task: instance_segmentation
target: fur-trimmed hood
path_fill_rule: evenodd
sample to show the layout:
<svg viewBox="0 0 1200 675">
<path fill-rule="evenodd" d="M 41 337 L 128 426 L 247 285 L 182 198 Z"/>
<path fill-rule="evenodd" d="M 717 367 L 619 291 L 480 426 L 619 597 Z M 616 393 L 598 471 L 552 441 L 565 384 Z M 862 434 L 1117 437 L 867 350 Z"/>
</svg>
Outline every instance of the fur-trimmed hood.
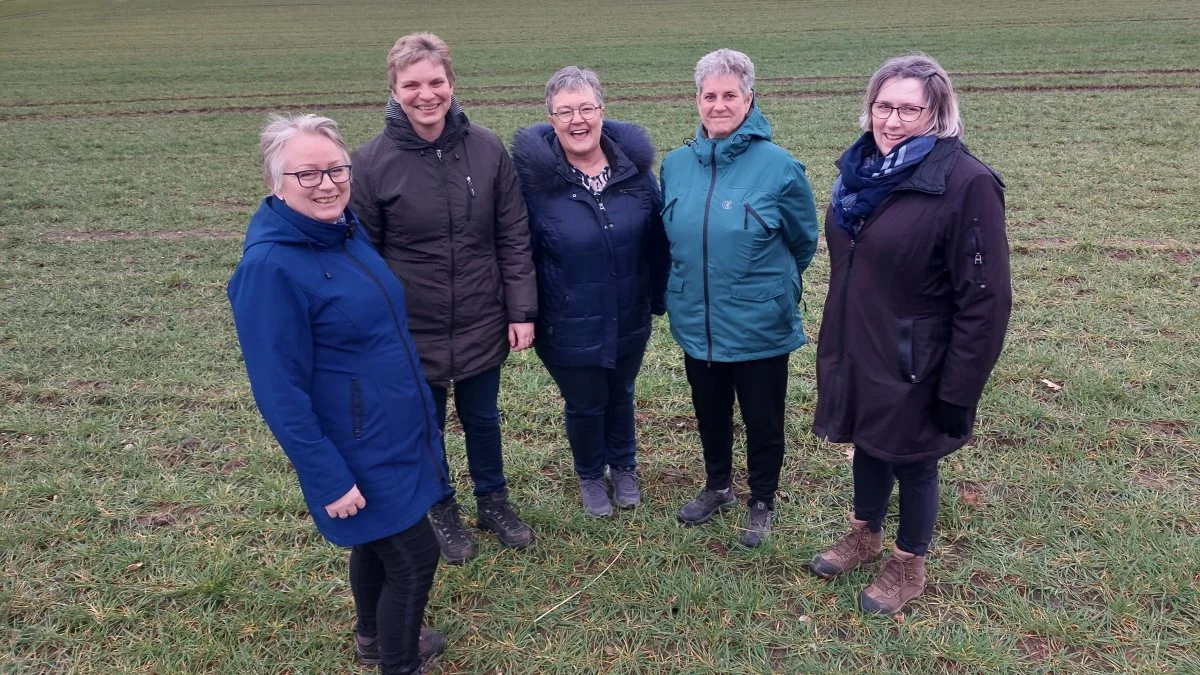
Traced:
<svg viewBox="0 0 1200 675">
<path fill-rule="evenodd" d="M 512 147 L 512 157 L 524 189 L 536 192 L 551 192 L 569 184 L 569 169 L 552 125 L 548 123 L 539 123 L 518 131 L 514 136 Z M 656 155 L 655 148 L 646 131 L 635 123 L 605 120 L 601 130 L 601 146 L 609 160 L 612 176 L 617 178 L 632 168 L 638 173 L 650 174 Z"/>
</svg>

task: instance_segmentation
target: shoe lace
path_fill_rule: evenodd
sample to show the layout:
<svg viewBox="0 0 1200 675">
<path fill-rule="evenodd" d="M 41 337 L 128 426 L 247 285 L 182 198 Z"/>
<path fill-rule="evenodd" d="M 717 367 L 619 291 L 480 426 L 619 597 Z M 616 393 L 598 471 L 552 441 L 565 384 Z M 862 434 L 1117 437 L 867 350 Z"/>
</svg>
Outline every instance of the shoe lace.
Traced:
<svg viewBox="0 0 1200 675">
<path fill-rule="evenodd" d="M 622 492 L 631 492 L 636 486 L 636 475 L 633 471 L 621 470 L 612 470 L 611 476 L 614 486 L 614 490 Z"/>
<path fill-rule="evenodd" d="M 861 539 L 866 536 L 864 531 L 853 529 L 837 541 L 832 548 L 832 552 L 843 559 L 857 557 Z"/>
<path fill-rule="evenodd" d="M 433 521 L 435 526 L 447 541 L 456 543 L 465 540 L 467 536 L 461 521 L 460 512 L 457 502 L 438 507 L 434 506 Z"/>
<path fill-rule="evenodd" d="M 894 557 L 890 557 L 886 562 L 876 582 L 877 585 L 889 593 L 893 593 L 898 590 L 905 575 L 905 566 L 903 562 Z"/>
<path fill-rule="evenodd" d="M 489 515 L 501 525 L 504 529 L 509 530 L 517 529 L 523 526 L 523 524 L 507 500 L 492 500 L 484 507 Z"/>
</svg>

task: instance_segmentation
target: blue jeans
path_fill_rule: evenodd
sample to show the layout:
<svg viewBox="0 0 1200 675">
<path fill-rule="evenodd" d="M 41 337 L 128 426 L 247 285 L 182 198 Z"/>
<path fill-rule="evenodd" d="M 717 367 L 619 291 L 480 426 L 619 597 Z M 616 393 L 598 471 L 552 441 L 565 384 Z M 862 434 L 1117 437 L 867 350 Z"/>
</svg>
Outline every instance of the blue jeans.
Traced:
<svg viewBox="0 0 1200 675">
<path fill-rule="evenodd" d="M 500 365 L 473 377 L 455 382 L 453 388 L 456 411 L 464 432 L 468 467 L 474 486 L 474 494 L 478 496 L 504 491 L 507 486 L 503 468 L 502 445 L 498 404 L 500 377 Z M 447 389 L 430 384 L 437 411 L 439 427 L 444 433 L 447 415 Z M 451 478 L 450 492 L 446 499 L 454 499 L 455 489 Z M 447 476 L 452 476 L 447 460 L 445 466 Z M 445 459 L 444 435 L 443 437 L 443 455 Z"/>
<path fill-rule="evenodd" d="M 636 464 L 636 439 L 634 413 L 635 380 L 642 362 L 643 352 L 638 351 L 618 359 L 614 368 L 546 366 L 559 388 L 565 402 L 565 421 L 567 436 L 574 458 L 575 470 L 581 479 L 597 478 L 603 475 L 606 466 L 633 468 Z"/>
</svg>

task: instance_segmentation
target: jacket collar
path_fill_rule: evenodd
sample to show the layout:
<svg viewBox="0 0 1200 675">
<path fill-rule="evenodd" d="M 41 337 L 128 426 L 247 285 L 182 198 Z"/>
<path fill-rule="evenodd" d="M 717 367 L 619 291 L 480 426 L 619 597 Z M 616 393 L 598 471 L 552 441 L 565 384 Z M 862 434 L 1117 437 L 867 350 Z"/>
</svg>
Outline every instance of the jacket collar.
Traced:
<svg viewBox="0 0 1200 675">
<path fill-rule="evenodd" d="M 538 192 L 549 192 L 574 183 L 567 160 L 552 126 L 547 123 L 539 123 L 519 131 L 514 137 L 512 147 L 513 160 L 525 189 Z M 648 173 L 653 165 L 655 150 L 646 132 L 636 124 L 606 119 L 601 130 L 601 147 L 609 161 L 611 176 L 610 185 L 625 180 L 638 173 Z"/>
<path fill-rule="evenodd" d="M 265 197 L 248 225 L 243 250 L 260 243 L 272 243 L 301 244 L 325 248 L 329 248 L 343 245 L 347 239 L 353 236 L 360 222 L 348 208 L 343 213 L 343 221 L 331 223 L 316 220 L 301 214 L 273 195 Z"/>
<path fill-rule="evenodd" d="M 450 110 L 447 114 L 445 127 L 439 138 L 432 142 L 425 140 L 416 133 L 401 106 L 389 96 L 385 109 L 385 132 L 397 145 L 400 149 L 411 150 L 434 149 L 445 151 L 453 148 L 469 131 L 469 121 L 457 97 L 452 96 Z"/>
<path fill-rule="evenodd" d="M 708 138 L 702 125 L 697 128 L 697 137 L 688 144 L 703 165 L 707 165 L 714 156 L 718 165 L 729 164 L 738 156 L 746 151 L 754 141 L 762 140 L 770 142 L 773 136 L 771 124 L 762 113 L 757 104 L 757 94 L 748 115 L 736 130 L 727 137 L 719 139 Z"/>
</svg>

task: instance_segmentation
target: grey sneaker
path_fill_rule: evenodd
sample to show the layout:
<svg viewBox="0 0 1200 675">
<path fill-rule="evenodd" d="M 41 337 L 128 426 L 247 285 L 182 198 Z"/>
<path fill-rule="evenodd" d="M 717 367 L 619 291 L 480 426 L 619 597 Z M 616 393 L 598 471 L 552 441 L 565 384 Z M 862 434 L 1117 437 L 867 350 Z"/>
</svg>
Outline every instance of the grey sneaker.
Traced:
<svg viewBox="0 0 1200 675">
<path fill-rule="evenodd" d="M 603 477 L 588 479 L 579 479 L 584 512 L 590 516 L 598 518 L 609 517 L 612 513 L 612 506 L 609 500 L 605 483 Z"/>
<path fill-rule="evenodd" d="M 626 468 L 610 467 L 610 479 L 612 484 L 613 498 L 614 503 L 620 508 L 632 508 L 641 504 L 641 496 L 636 468 L 632 467 Z"/>
<path fill-rule="evenodd" d="M 760 545 L 771 531 L 772 517 L 771 510 L 765 502 L 755 500 L 750 506 L 743 530 L 741 540 L 744 545 L 752 548 Z"/>
<path fill-rule="evenodd" d="M 704 489 L 697 495 L 695 499 L 687 504 L 678 512 L 677 517 L 679 521 L 688 526 L 700 525 L 709 521 L 719 512 L 727 510 L 737 502 L 730 487 L 723 490 L 714 490 Z"/>
<path fill-rule="evenodd" d="M 523 549 L 534 540 L 534 532 L 517 515 L 509 502 L 507 489 L 499 492 L 477 496 L 477 527 L 482 530 L 494 532 L 501 543 L 510 548 Z"/>
<path fill-rule="evenodd" d="M 461 521 L 459 507 L 454 497 L 433 504 L 429 512 L 429 519 L 434 531 L 442 555 L 449 564 L 460 564 L 475 557 L 477 553 L 475 544 L 471 536 Z"/>
</svg>

